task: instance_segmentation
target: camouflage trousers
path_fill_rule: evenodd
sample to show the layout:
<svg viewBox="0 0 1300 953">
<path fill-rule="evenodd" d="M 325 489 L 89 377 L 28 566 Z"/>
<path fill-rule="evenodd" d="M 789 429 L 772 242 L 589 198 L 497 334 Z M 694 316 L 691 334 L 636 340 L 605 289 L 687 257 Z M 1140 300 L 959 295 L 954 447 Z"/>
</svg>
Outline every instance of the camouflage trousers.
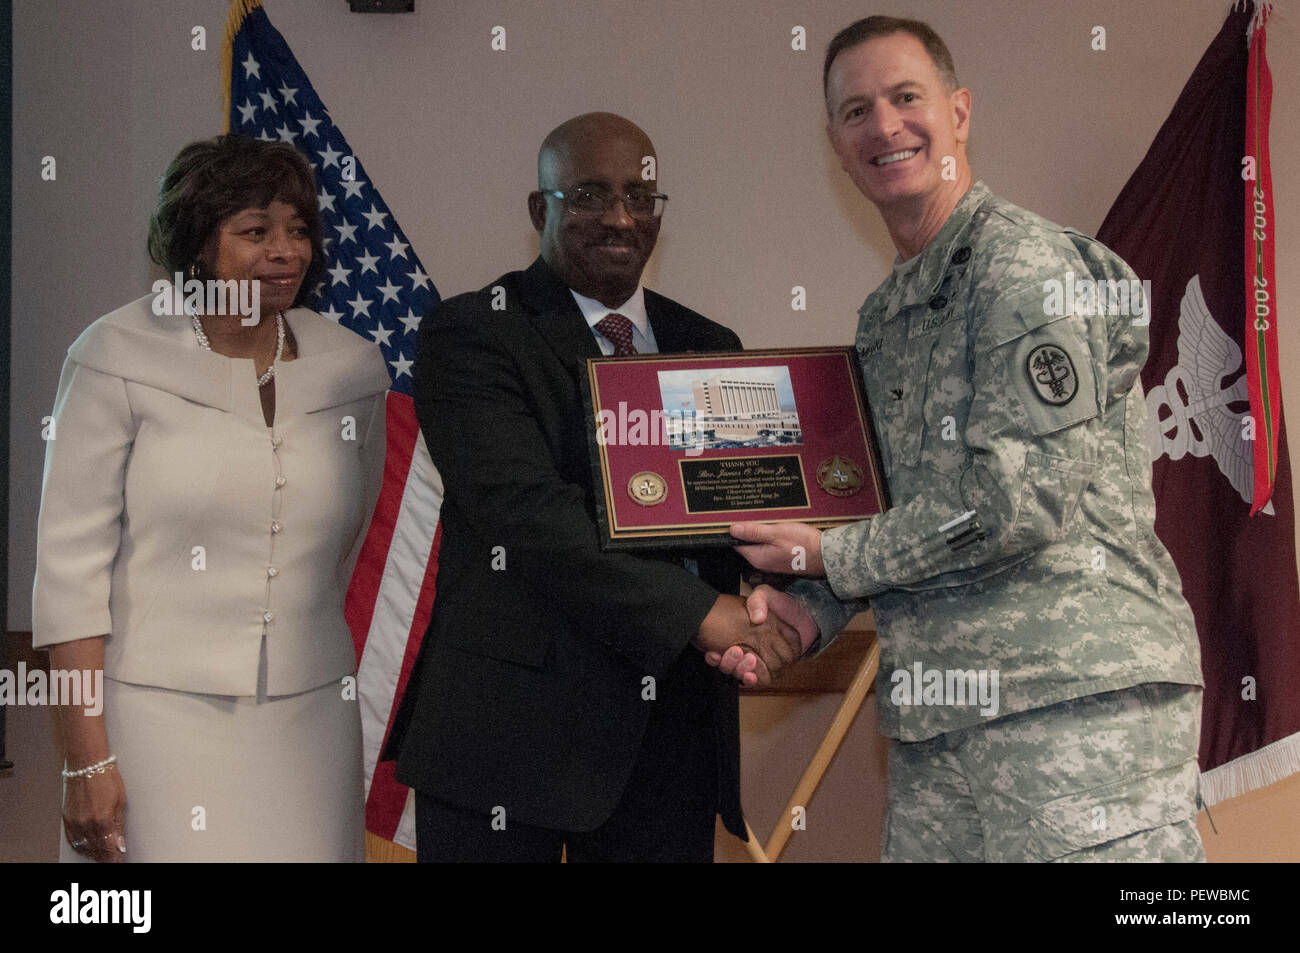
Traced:
<svg viewBox="0 0 1300 953">
<path fill-rule="evenodd" d="M 919 743 L 891 742 L 888 767 L 888 807 L 882 841 L 882 861 L 1204 862 L 1204 852 L 1197 827 L 1199 770 L 1197 763 L 1202 689 L 1196 686 L 1150 683 L 1002 717 L 980 726 L 949 732 Z"/>
</svg>

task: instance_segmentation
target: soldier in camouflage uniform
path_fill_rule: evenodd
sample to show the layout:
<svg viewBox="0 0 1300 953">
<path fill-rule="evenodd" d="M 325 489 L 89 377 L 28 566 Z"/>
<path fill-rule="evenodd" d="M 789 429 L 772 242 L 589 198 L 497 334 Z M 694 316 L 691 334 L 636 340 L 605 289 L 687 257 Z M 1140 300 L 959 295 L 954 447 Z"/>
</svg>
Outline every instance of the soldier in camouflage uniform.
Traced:
<svg viewBox="0 0 1300 953">
<path fill-rule="evenodd" d="M 949 53 L 931 29 L 917 22 L 871 17 L 844 30 L 827 51 L 826 84 L 830 139 L 855 184 L 880 209 L 900 254 L 892 273 L 860 309 L 856 343 L 893 508 L 869 521 L 821 532 L 801 524 L 737 524 L 741 552 L 760 570 L 790 573 L 798 546 L 808 574 L 781 593 L 762 585 L 750 601 L 756 619 L 771 609 L 799 627 L 811 652 L 824 647 L 858 610 L 874 608 L 881 650 L 878 696 L 881 730 L 890 737 L 889 802 L 882 852 L 886 860 L 1204 860 L 1196 825 L 1201 678 L 1194 622 L 1172 560 L 1154 533 L 1154 505 L 1139 372 L 1147 355 L 1146 315 L 1131 304 L 1118 315 L 1088 294 L 1088 280 L 1137 282 L 1128 265 L 1098 242 L 1001 200 L 973 178 L 965 154 L 971 94 L 957 85 Z M 735 674 L 754 662 L 735 647 L 716 661 Z"/>
</svg>

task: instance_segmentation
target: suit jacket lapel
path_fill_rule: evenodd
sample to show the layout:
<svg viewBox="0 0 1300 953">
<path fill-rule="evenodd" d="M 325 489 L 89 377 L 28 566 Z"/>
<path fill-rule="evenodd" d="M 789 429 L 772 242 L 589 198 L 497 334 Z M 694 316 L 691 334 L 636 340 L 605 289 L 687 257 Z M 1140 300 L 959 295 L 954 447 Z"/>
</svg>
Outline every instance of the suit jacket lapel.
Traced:
<svg viewBox="0 0 1300 953">
<path fill-rule="evenodd" d="M 648 289 L 644 292 L 648 320 L 660 353 L 677 353 L 693 350 L 693 341 L 684 332 L 683 323 L 673 319 L 668 301 Z"/>
<path fill-rule="evenodd" d="M 714 334 L 707 329 L 707 322 L 701 324 L 689 309 L 647 288 L 645 295 L 647 314 L 659 351 L 663 353 L 703 352 L 719 350 L 719 344 Z"/>
<path fill-rule="evenodd" d="M 567 365 L 582 365 L 588 357 L 600 357 L 602 352 L 570 291 L 540 257 L 521 275 L 518 292 L 532 323 L 540 335 L 545 338 L 561 361 Z"/>
</svg>

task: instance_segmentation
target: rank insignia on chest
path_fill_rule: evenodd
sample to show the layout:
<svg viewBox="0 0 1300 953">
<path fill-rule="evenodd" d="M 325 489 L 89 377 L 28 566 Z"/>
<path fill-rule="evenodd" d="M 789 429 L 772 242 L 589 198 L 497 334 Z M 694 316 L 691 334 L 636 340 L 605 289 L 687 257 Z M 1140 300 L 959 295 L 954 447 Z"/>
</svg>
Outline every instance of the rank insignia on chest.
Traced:
<svg viewBox="0 0 1300 953">
<path fill-rule="evenodd" d="M 1037 395 L 1046 403 L 1057 406 L 1069 403 L 1078 392 L 1079 382 L 1073 362 L 1065 350 L 1055 344 L 1044 344 L 1031 349 L 1026 358 L 1026 369 Z"/>
</svg>

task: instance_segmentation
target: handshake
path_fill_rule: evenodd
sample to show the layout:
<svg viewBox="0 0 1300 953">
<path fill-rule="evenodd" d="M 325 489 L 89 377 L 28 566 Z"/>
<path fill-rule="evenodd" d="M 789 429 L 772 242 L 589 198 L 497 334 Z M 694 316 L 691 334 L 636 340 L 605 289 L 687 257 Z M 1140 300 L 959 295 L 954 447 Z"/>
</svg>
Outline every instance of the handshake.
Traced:
<svg viewBox="0 0 1300 953">
<path fill-rule="evenodd" d="M 736 596 L 720 595 L 698 630 L 694 642 L 705 654 L 706 661 L 747 686 L 770 684 L 772 673 L 804 655 L 818 636 L 818 626 L 803 604 L 793 597 L 765 584 L 758 586 L 745 601 Z M 757 570 L 773 573 L 821 577 L 825 572 L 821 556 L 820 530 L 800 522 L 772 524 L 738 523 L 730 526 L 730 534 L 742 543 L 734 548 Z"/>
<path fill-rule="evenodd" d="M 793 597 L 764 584 L 759 586 L 744 600 L 737 596 L 720 595 L 701 625 L 694 642 L 704 653 L 709 664 L 734 677 L 746 687 L 770 684 L 772 674 L 805 654 L 819 634 L 816 623 L 801 603 Z"/>
</svg>

